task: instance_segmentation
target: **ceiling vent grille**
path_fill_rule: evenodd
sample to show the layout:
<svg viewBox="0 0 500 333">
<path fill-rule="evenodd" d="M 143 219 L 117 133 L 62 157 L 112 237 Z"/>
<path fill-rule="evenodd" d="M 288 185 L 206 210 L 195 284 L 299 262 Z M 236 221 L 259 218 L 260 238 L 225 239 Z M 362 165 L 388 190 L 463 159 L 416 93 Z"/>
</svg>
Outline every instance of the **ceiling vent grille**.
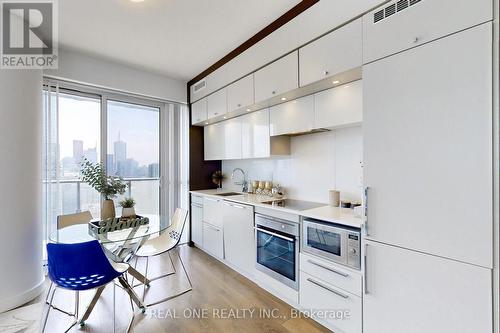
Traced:
<svg viewBox="0 0 500 333">
<path fill-rule="evenodd" d="M 194 85 L 193 90 L 194 93 L 196 93 L 202 90 L 206 87 L 206 81 L 205 79 L 201 81 L 200 81 Z"/>
<path fill-rule="evenodd" d="M 391 4 L 380 10 L 374 13 L 374 23 L 376 23 L 385 19 L 410 7 L 422 1 L 423 0 L 401 0 L 396 3 Z"/>
</svg>

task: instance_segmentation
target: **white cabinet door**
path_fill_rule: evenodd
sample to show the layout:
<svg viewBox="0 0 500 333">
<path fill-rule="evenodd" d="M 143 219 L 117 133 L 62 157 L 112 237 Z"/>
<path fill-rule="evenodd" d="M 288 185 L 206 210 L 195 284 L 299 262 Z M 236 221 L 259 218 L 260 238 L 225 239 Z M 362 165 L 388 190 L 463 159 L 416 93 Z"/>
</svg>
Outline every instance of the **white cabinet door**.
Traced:
<svg viewBox="0 0 500 333">
<path fill-rule="evenodd" d="M 203 99 L 196 102 L 191 105 L 192 119 L 192 123 L 193 125 L 198 124 L 198 125 L 203 123 L 208 118 L 207 113 L 207 100 Z"/>
<path fill-rule="evenodd" d="M 203 221 L 212 225 L 222 227 L 223 225 L 223 217 L 222 212 L 223 204 L 223 200 L 218 198 L 208 197 L 204 197 L 203 202 Z"/>
<path fill-rule="evenodd" d="M 243 205 L 225 201 L 223 209 L 223 219 L 225 259 L 231 264 L 244 272 L 251 273 L 255 266 L 255 258 L 254 223 L 253 206 Z"/>
<path fill-rule="evenodd" d="M 227 87 L 228 112 L 232 112 L 251 105 L 254 104 L 254 77 L 252 73 Z"/>
<path fill-rule="evenodd" d="M 270 141 L 269 118 L 269 109 L 266 109 L 248 114 L 240 117 L 242 128 L 242 158 L 264 158 L 270 156 Z"/>
<path fill-rule="evenodd" d="M 207 97 L 207 107 L 208 119 L 223 115 L 227 113 L 227 90 L 224 88 L 212 94 Z"/>
<path fill-rule="evenodd" d="M 224 259 L 223 238 L 223 231 L 222 227 L 213 225 L 208 223 L 203 223 L 203 247 L 207 252 L 216 257 L 220 259 Z"/>
<path fill-rule="evenodd" d="M 364 143 L 364 183 L 369 187 L 367 231 L 370 238 L 378 241 L 487 267 L 492 267 L 492 144 L 492 24 L 488 23 L 477 27 L 376 62 L 364 67 L 364 112 L 363 121 Z"/>
<path fill-rule="evenodd" d="M 363 50 L 364 64 L 381 58 L 422 44 L 493 19 L 492 0 L 424 0 L 404 0 L 402 1 L 393 1 L 365 15 L 363 19 Z"/>
<path fill-rule="evenodd" d="M 191 239 L 196 245 L 201 247 L 203 244 L 202 236 L 203 232 L 203 206 L 195 203 L 194 203 L 192 204 L 191 205 L 191 219 L 192 235 L 192 239 Z"/>
<path fill-rule="evenodd" d="M 364 333 L 441 333 L 445 332 L 462 333 L 477 332 L 492 333 L 492 293 L 491 270 L 484 268 L 459 262 L 373 242 L 367 242 L 366 253 L 366 293 L 363 298 Z"/>
<path fill-rule="evenodd" d="M 362 105 L 363 96 L 362 91 L 362 81 L 360 80 L 321 92 L 314 95 L 315 101 L 315 128 L 332 128 L 350 125 L 362 123 L 362 114 L 363 110 Z"/>
<path fill-rule="evenodd" d="M 204 152 L 205 160 L 219 160 L 224 158 L 225 148 L 225 137 L 224 126 L 220 123 L 216 123 L 204 127 Z"/>
<path fill-rule="evenodd" d="M 298 88 L 298 52 L 294 52 L 274 62 L 254 73 L 255 83 L 255 102 L 258 103 L 292 90 Z"/>
<path fill-rule="evenodd" d="M 299 50 L 300 87 L 305 86 L 312 83 L 357 67 L 362 66 L 362 19 L 360 18 L 352 22 L 307 45 Z"/>
<path fill-rule="evenodd" d="M 317 310 L 328 311 L 326 316 L 319 314 L 316 316 L 312 311 L 312 317 L 320 322 L 336 333 L 362 333 L 362 299 L 359 297 L 326 282 L 318 278 L 300 271 L 300 279 L 299 298 L 301 307 L 307 310 Z M 387 332 L 383 330 L 379 332 Z M 332 316 L 334 313 L 336 317 Z"/>
<path fill-rule="evenodd" d="M 271 136 L 296 133 L 308 131 L 314 128 L 314 96 L 310 95 L 299 99 L 278 105 L 270 108 L 270 130 Z"/>
<path fill-rule="evenodd" d="M 242 153 L 242 133 L 241 122 L 240 118 L 232 118 L 234 119 L 227 120 L 220 123 L 220 126 L 222 126 L 224 131 L 224 153 L 222 159 L 241 159 Z"/>
</svg>

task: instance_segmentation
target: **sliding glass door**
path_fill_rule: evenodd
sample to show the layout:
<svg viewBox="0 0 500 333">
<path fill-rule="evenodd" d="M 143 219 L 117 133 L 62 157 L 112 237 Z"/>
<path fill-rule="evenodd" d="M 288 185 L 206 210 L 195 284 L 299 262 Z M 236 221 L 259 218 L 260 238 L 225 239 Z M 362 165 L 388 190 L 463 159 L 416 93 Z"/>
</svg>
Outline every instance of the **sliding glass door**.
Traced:
<svg viewBox="0 0 500 333">
<path fill-rule="evenodd" d="M 135 198 L 136 203 L 136 211 L 145 214 L 152 214 L 159 215 L 160 209 L 160 106 L 155 107 L 112 100 L 107 100 L 107 141 L 106 168 L 109 175 L 122 176 L 128 184 L 127 193 L 123 196 Z"/>
</svg>

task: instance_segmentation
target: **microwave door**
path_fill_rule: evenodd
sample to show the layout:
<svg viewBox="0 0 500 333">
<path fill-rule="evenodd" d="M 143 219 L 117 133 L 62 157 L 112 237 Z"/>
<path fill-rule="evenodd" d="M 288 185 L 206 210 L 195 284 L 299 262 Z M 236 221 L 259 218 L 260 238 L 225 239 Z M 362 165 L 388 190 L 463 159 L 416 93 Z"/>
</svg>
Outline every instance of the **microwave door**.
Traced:
<svg viewBox="0 0 500 333">
<path fill-rule="evenodd" d="M 304 249 L 308 252 L 321 256 L 323 256 L 342 264 L 347 264 L 347 259 L 346 255 L 347 251 L 347 241 L 343 230 L 313 223 L 306 222 L 304 225 Z"/>
</svg>

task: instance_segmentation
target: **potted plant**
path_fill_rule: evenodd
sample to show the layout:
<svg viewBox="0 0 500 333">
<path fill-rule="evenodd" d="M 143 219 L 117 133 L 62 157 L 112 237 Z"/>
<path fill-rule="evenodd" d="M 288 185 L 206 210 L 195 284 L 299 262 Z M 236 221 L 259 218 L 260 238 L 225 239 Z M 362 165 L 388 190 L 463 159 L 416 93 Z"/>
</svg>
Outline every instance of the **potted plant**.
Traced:
<svg viewBox="0 0 500 333">
<path fill-rule="evenodd" d="M 92 163 L 85 157 L 81 163 L 81 179 L 88 184 L 104 197 L 101 208 L 101 219 L 103 220 L 111 218 L 115 218 L 116 214 L 113 199 L 117 195 L 121 195 L 125 193 L 127 186 L 122 177 L 107 176 L 104 167 L 102 163 Z"/>
<path fill-rule="evenodd" d="M 221 171 L 219 170 L 217 171 L 215 171 L 212 175 L 212 181 L 216 186 L 217 184 L 218 188 L 222 188 L 222 184 L 225 177 Z"/>
<path fill-rule="evenodd" d="M 135 201 L 133 198 L 125 198 L 124 200 L 120 201 L 119 205 L 122 207 L 122 212 L 121 216 L 124 217 L 134 217 L 136 216 L 134 207 L 136 202 Z"/>
</svg>

